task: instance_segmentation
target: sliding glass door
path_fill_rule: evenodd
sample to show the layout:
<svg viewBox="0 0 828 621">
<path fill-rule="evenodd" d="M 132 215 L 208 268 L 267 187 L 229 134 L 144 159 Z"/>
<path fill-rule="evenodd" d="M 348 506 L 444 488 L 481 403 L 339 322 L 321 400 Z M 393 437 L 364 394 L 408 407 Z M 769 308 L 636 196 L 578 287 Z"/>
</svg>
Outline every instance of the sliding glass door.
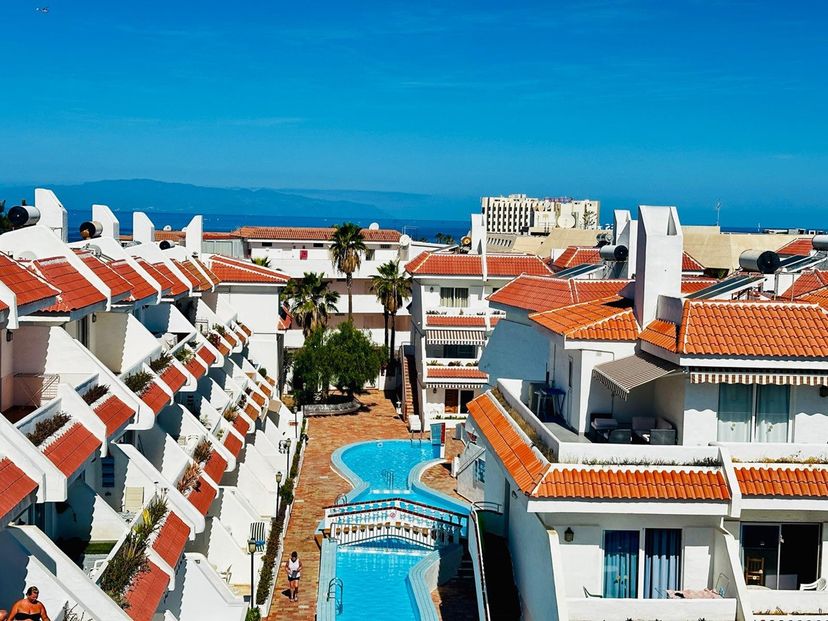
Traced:
<svg viewBox="0 0 828 621">
<path fill-rule="evenodd" d="M 604 568 L 603 597 L 608 598 L 637 598 L 637 590 L 639 541 L 639 531 L 604 531 Z"/>
<path fill-rule="evenodd" d="M 766 385 L 758 387 L 757 396 L 755 441 L 762 442 L 787 442 L 788 436 L 789 401 L 789 386 Z"/>
<path fill-rule="evenodd" d="M 743 524 L 742 529 L 742 560 L 747 586 L 759 586 L 772 589 L 797 590 L 801 585 L 815 581 L 819 572 L 819 560 L 821 537 L 819 524 Z"/>
<path fill-rule="evenodd" d="M 646 529 L 645 535 L 644 584 L 643 598 L 668 598 L 667 590 L 680 590 L 681 578 L 681 529 Z"/>
<path fill-rule="evenodd" d="M 719 384 L 718 440 L 722 442 L 787 442 L 788 434 L 790 403 L 790 391 L 788 386 L 739 384 Z"/>
<path fill-rule="evenodd" d="M 722 442 L 750 442 L 750 429 L 752 414 L 753 386 L 744 384 L 719 384 L 718 440 Z"/>
</svg>

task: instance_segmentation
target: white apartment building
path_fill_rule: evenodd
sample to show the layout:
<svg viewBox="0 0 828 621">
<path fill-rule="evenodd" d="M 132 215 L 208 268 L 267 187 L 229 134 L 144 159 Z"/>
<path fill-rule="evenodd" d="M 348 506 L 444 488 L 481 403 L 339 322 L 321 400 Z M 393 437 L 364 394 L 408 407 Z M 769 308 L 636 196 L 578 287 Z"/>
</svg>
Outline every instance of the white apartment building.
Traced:
<svg viewBox="0 0 828 621">
<path fill-rule="evenodd" d="M 277 398 L 277 377 L 263 374 L 263 360 L 277 373 L 279 292 L 288 278 L 282 273 L 201 251 L 201 217 L 192 219 L 183 245 L 156 245 L 152 224 L 143 213 L 134 214 L 135 242 L 120 244 L 117 220 L 107 206 L 93 205 L 90 238 L 69 245 L 67 213 L 52 191 L 37 188 L 29 225 L 0 235 L 0 509 L 0 555 L 6 564 L 0 584 L 0 602 L 17 601 L 27 586 L 35 583 L 52 620 L 75 618 L 135 621 L 242 620 L 249 605 L 251 560 L 257 577 L 263 552 L 248 553 L 247 539 L 266 540 L 276 508 L 276 472 L 288 473 L 290 454 L 282 448 L 295 436 L 298 422 Z M 108 572 L 133 546 L 149 511 L 155 516 L 155 528 L 141 535 L 148 571 L 128 577 L 117 593 L 102 589 L 118 572 Z"/>
<path fill-rule="evenodd" d="M 729 620 L 822 618 L 828 607 L 828 465 L 828 408 L 824 402 L 828 389 L 828 286 L 812 290 L 797 300 L 735 300 L 718 286 L 682 292 L 682 232 L 676 208 L 641 206 L 635 227 L 637 264 L 633 281 L 587 281 L 565 288 L 555 279 L 520 277 L 491 297 L 492 304 L 505 311 L 485 349 L 479 368 L 488 371 L 491 389 L 470 402 L 464 436 L 467 446 L 456 465 L 459 491 L 489 510 L 485 525 L 507 541 L 523 618 L 568 620 L 685 619 Z"/>
<path fill-rule="evenodd" d="M 544 234 L 555 228 L 574 228 L 597 229 L 600 223 L 600 201 L 588 199 L 576 200 L 568 197 L 548 198 L 535 198 L 522 194 L 511 194 L 507 196 L 481 197 L 481 209 L 486 229 L 490 233 Z"/>
</svg>

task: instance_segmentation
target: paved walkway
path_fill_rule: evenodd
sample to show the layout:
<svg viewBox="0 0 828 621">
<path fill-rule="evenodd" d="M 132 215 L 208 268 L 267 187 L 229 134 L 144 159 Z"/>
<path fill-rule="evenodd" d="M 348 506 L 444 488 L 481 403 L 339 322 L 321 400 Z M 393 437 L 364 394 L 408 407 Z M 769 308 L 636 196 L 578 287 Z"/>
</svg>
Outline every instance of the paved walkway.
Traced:
<svg viewBox="0 0 828 621">
<path fill-rule="evenodd" d="M 338 447 L 365 440 L 409 437 L 406 425 L 397 417 L 393 403 L 375 390 L 359 397 L 366 406 L 365 410 L 355 415 L 308 418 L 307 432 L 309 440 L 306 446 L 303 467 L 290 523 L 285 539 L 285 552 L 297 551 L 303 564 L 299 603 L 291 603 L 287 597 L 287 583 L 283 567 L 279 569 L 273 604 L 268 620 L 273 621 L 312 621 L 315 617 L 320 551 L 314 537 L 315 530 L 324 513 L 324 507 L 333 504 L 337 496 L 350 490 L 350 485 L 331 468 L 331 455 Z M 423 479 L 428 485 L 457 497 L 454 491 L 454 481 L 446 467 L 437 464 L 424 473 Z M 447 446 L 447 457 L 453 456 L 462 447 L 460 442 L 450 440 Z M 475 605 L 472 599 L 466 606 Z M 435 601 L 440 603 L 439 596 Z"/>
</svg>

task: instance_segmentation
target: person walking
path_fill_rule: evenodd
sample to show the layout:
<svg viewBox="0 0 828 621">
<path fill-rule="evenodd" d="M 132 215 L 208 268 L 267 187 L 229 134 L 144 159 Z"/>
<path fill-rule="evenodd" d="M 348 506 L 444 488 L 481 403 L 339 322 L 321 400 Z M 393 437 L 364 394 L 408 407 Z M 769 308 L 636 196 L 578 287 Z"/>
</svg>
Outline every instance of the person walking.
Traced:
<svg viewBox="0 0 828 621">
<path fill-rule="evenodd" d="M 302 564 L 301 560 L 299 560 L 297 551 L 293 551 L 290 556 L 290 557 L 285 563 L 285 568 L 289 583 L 289 587 L 290 601 L 297 602 L 298 600 L 299 581 L 301 576 Z"/>
<path fill-rule="evenodd" d="M 31 586 L 26 591 L 26 597 L 16 602 L 12 607 L 8 615 L 10 621 L 50 621 L 44 605 L 38 600 L 39 590 L 36 586 Z"/>
</svg>

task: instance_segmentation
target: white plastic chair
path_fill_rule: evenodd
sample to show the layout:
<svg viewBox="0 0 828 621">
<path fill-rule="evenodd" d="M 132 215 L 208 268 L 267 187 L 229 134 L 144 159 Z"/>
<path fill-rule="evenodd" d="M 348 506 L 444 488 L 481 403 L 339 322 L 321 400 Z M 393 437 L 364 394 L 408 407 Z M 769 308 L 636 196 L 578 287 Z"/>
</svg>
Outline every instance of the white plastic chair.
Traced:
<svg viewBox="0 0 828 621">
<path fill-rule="evenodd" d="M 811 583 L 804 584 L 800 585 L 799 590 L 802 591 L 825 591 L 828 585 L 828 581 L 823 576 L 817 580 Z"/>
</svg>

